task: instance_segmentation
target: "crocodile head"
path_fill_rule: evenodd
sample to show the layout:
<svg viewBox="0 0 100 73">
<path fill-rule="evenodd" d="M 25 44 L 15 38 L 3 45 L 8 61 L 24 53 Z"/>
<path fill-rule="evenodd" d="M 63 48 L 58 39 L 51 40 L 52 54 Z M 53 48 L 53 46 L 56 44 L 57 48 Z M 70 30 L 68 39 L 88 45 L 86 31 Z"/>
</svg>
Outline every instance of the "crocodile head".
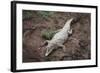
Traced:
<svg viewBox="0 0 100 73">
<path fill-rule="evenodd" d="M 48 45 L 46 47 L 46 51 L 45 56 L 48 56 L 56 47 L 56 45 L 52 43 L 48 43 Z"/>
</svg>

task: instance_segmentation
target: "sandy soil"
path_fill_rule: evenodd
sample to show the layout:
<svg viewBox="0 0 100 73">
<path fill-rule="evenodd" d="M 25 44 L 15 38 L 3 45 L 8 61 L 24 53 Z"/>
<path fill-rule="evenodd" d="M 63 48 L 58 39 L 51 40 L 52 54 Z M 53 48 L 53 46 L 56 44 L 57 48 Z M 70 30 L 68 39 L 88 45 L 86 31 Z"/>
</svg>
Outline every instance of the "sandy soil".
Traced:
<svg viewBox="0 0 100 73">
<path fill-rule="evenodd" d="M 91 45 L 90 41 L 91 41 L 90 35 L 91 31 L 90 32 L 91 28 L 90 30 L 91 25 L 90 20 L 91 15 L 88 13 L 75 13 L 65 12 L 67 13 L 61 12 L 55 12 L 49 16 L 47 17 L 43 17 L 37 13 L 39 11 L 32 11 L 32 13 L 31 17 L 29 17 L 23 18 L 23 62 L 34 62 L 51 61 L 58 61 L 67 60 L 65 61 L 70 60 L 81 60 L 90 59 L 91 57 L 91 52 L 90 54 L 91 49 L 90 45 Z M 73 23 L 72 21 L 71 27 L 73 31 L 72 35 L 69 36 L 69 37 L 64 44 L 66 47 L 66 52 L 63 52 L 63 50 L 59 48 L 59 49 L 53 51 L 50 55 L 46 57 L 44 56 L 45 52 L 45 46 L 40 49 L 40 50 L 38 49 L 45 40 L 41 36 L 41 32 L 46 29 L 56 29 L 56 30 L 61 28 L 63 27 L 65 22 L 69 19 L 71 18 L 74 18 Z"/>
</svg>

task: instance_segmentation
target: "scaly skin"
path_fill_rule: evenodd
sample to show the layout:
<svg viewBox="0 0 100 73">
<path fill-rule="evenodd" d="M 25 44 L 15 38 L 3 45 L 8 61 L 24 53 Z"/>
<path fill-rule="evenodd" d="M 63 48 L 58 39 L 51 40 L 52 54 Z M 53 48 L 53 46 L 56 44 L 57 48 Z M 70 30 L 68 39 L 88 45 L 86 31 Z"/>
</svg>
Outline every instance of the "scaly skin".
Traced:
<svg viewBox="0 0 100 73">
<path fill-rule="evenodd" d="M 62 49 L 65 50 L 65 46 L 62 44 L 68 39 L 68 35 L 71 34 L 72 34 L 72 29 L 70 27 L 71 21 L 72 23 L 73 18 L 70 19 L 66 22 L 64 26 L 59 32 L 55 34 L 53 38 L 49 41 L 47 39 L 48 45 L 46 47 L 46 51 L 45 56 L 47 56 L 51 53 L 53 49 L 60 47 L 64 48 Z"/>
</svg>

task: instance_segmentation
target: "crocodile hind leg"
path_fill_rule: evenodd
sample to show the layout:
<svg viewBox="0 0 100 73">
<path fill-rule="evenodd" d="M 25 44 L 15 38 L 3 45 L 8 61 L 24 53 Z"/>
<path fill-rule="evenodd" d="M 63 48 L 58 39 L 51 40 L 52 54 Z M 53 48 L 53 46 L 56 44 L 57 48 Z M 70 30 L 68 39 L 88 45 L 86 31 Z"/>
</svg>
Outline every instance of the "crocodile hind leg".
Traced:
<svg viewBox="0 0 100 73">
<path fill-rule="evenodd" d="M 70 34 L 72 34 L 72 29 L 71 29 L 67 32 Z"/>
</svg>

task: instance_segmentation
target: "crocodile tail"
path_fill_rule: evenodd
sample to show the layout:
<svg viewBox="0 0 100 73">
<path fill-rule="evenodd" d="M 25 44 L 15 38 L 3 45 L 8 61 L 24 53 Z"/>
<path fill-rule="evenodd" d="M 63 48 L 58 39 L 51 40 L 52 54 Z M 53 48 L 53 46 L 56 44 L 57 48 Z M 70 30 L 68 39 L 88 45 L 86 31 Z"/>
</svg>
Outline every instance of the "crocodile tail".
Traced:
<svg viewBox="0 0 100 73">
<path fill-rule="evenodd" d="M 64 27 L 62 28 L 65 29 L 63 28 L 67 29 L 65 28 L 70 28 L 70 25 L 73 19 L 72 17 L 71 19 L 70 19 L 66 22 Z"/>
</svg>

